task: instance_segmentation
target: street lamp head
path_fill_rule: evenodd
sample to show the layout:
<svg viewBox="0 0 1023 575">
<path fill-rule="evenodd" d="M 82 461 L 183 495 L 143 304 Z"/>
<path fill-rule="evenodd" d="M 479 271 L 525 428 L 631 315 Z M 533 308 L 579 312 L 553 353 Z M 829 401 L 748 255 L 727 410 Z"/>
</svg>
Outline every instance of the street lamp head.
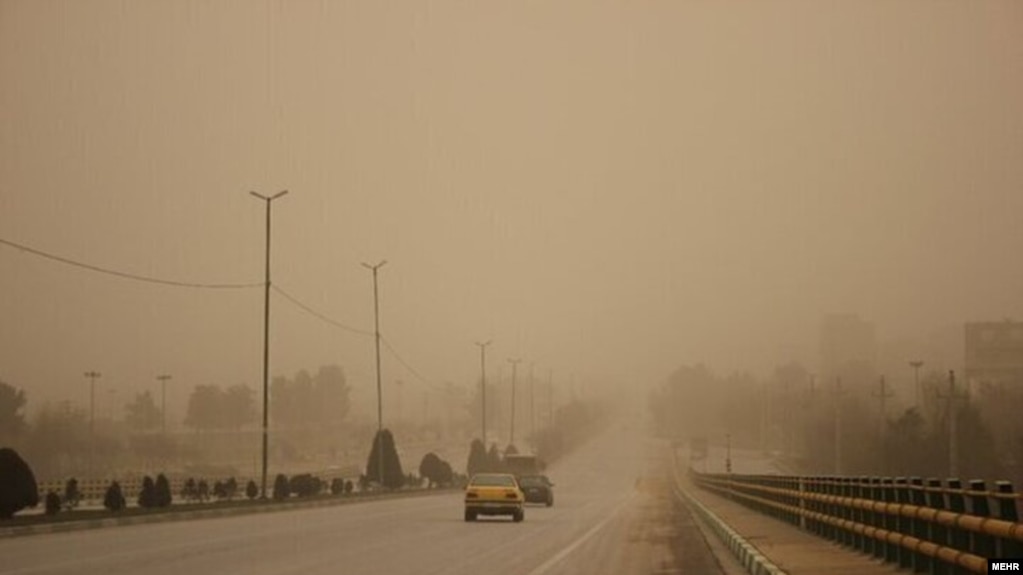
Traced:
<svg viewBox="0 0 1023 575">
<path fill-rule="evenodd" d="M 271 200 L 279 198 L 287 194 L 289 190 L 282 190 L 270 198 Z"/>
<path fill-rule="evenodd" d="M 385 260 L 381 260 L 378 264 L 374 265 L 369 264 L 363 261 L 361 265 L 371 270 L 375 270 L 385 265 L 388 262 Z"/>
<path fill-rule="evenodd" d="M 254 191 L 250 191 L 249 193 L 253 196 L 263 200 L 268 200 L 270 199 Z"/>
</svg>

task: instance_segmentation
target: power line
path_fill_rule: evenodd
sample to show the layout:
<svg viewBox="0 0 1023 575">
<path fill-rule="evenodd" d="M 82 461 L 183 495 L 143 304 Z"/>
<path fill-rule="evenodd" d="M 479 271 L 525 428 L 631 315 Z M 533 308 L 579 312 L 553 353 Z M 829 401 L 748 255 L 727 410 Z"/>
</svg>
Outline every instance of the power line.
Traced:
<svg viewBox="0 0 1023 575">
<path fill-rule="evenodd" d="M 89 264 L 59 256 L 1 238 L 0 243 L 31 254 L 72 266 L 104 274 L 132 280 L 178 287 L 213 289 L 234 289 L 260 287 L 264 283 L 247 283 L 243 284 L 235 283 L 199 283 L 168 280 L 119 271 Z"/>
<path fill-rule="evenodd" d="M 291 303 L 313 316 L 333 326 L 349 332 L 364 336 L 373 337 L 375 333 L 352 327 L 337 321 L 319 312 L 295 298 L 276 285 L 272 285 L 271 288 Z"/>
<path fill-rule="evenodd" d="M 433 383 L 423 376 L 405 361 L 397 352 L 389 341 L 383 336 L 380 337 L 385 346 L 399 363 L 403 366 L 422 383 L 435 391 L 443 391 L 442 387 Z"/>
</svg>

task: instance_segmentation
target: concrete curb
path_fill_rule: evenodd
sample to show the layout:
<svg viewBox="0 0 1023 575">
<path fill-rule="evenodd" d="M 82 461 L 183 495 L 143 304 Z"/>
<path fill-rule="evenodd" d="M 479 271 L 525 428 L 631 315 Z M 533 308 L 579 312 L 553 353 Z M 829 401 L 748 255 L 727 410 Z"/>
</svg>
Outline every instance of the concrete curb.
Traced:
<svg viewBox="0 0 1023 575">
<path fill-rule="evenodd" d="M 710 528 L 737 558 L 745 570 L 752 575 L 788 575 L 788 573 L 776 565 L 755 547 L 704 506 L 682 487 L 679 480 L 676 468 L 673 472 L 673 488 L 676 495 L 681 501 L 695 511 L 697 516 L 707 524 Z"/>
<path fill-rule="evenodd" d="M 303 501 L 223 508 L 224 509 L 174 510 L 143 515 L 36 524 L 7 527 L 0 527 L 0 539 L 24 536 L 60 533 L 120 526 L 229 517 L 252 514 L 296 510 L 408 498 L 457 493 L 463 491 L 459 488 L 447 488 L 443 489 L 426 489 L 409 492 L 326 498 L 309 501 Z"/>
</svg>

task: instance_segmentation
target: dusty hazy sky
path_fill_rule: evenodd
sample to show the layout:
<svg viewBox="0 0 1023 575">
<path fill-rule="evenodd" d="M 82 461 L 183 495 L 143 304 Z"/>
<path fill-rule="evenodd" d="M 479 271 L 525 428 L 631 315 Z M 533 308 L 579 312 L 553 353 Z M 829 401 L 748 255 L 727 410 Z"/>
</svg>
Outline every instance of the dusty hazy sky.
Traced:
<svg viewBox="0 0 1023 575">
<path fill-rule="evenodd" d="M 405 360 L 433 382 L 470 383 L 479 368 L 474 340 L 493 338 L 492 364 L 518 355 L 561 377 L 602 375 L 632 383 L 661 377 L 679 363 L 703 360 L 721 369 L 766 369 L 791 356 L 813 365 L 817 324 L 825 312 L 854 312 L 876 323 L 881 337 L 911 338 L 965 320 L 1023 316 L 1023 3 L 1012 1 L 598 2 L 0 1 L 0 237 L 99 266 L 186 282 L 259 282 L 262 278 L 264 207 L 247 192 L 292 191 L 274 206 L 273 280 L 281 289 L 339 322 L 363 329 L 372 328 L 371 277 L 359 262 L 388 259 L 381 271 L 382 330 Z M 153 375 L 168 371 L 179 384 L 261 382 L 262 291 L 186 289 L 139 283 L 70 268 L 0 245 L 0 377 L 40 400 L 67 394 L 82 402 L 85 369 L 104 372 L 103 384 L 128 393 L 157 386 Z M 273 372 L 341 362 L 364 398 L 372 380 L 372 339 L 328 326 L 276 295 L 273 300 Z M 416 380 L 385 352 L 384 380 Z"/>
</svg>

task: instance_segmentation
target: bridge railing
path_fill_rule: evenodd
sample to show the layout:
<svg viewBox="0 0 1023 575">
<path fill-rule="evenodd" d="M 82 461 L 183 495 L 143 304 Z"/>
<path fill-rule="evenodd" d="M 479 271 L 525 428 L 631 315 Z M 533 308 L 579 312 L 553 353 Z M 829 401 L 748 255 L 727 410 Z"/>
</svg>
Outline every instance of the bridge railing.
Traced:
<svg viewBox="0 0 1023 575">
<path fill-rule="evenodd" d="M 987 558 L 1023 556 L 1023 523 L 1019 522 L 1019 496 L 1008 481 L 997 481 L 990 490 L 984 480 L 971 480 L 965 487 L 961 480 L 911 477 L 869 477 L 708 474 L 690 470 L 690 478 L 695 484 L 813 533 L 916 572 L 936 574 L 987 573 Z"/>
</svg>

